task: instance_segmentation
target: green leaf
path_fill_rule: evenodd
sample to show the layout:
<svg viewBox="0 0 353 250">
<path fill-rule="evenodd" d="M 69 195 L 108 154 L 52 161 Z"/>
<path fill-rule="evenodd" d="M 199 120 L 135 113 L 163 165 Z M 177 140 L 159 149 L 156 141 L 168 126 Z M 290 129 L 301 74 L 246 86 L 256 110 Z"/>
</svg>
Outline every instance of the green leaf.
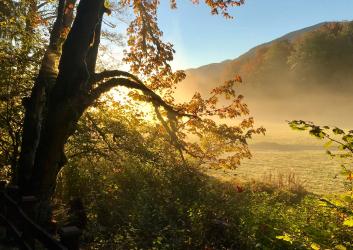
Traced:
<svg viewBox="0 0 353 250">
<path fill-rule="evenodd" d="M 346 135 L 342 137 L 342 140 L 348 143 L 352 143 L 353 141 L 353 136 L 351 135 Z"/>
<path fill-rule="evenodd" d="M 339 134 L 344 134 L 344 131 L 342 129 L 335 127 L 337 128 L 335 128 L 332 130 L 334 134 L 338 135 Z"/>
<path fill-rule="evenodd" d="M 347 202 L 352 202 L 353 201 L 353 197 L 350 195 L 344 195 L 343 198 L 344 201 Z"/>
</svg>

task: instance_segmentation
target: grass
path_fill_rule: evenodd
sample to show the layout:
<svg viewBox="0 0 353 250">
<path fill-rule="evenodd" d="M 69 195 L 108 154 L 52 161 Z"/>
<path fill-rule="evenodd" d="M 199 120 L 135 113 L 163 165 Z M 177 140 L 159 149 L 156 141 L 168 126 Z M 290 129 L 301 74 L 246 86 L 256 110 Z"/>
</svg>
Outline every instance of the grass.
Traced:
<svg viewBox="0 0 353 250">
<path fill-rule="evenodd" d="M 268 151 L 253 151 L 253 158 L 249 160 L 244 160 L 241 165 L 235 170 L 211 170 L 209 174 L 216 176 L 222 180 L 242 180 L 247 182 L 266 180 L 269 174 L 275 175 L 282 174 L 287 175 L 292 174 L 299 180 L 304 188 L 310 192 L 318 194 L 332 194 L 341 192 L 345 190 L 340 172 L 342 171 L 339 162 L 333 160 L 322 150 L 287 151 L 280 151 L 270 150 Z"/>
</svg>

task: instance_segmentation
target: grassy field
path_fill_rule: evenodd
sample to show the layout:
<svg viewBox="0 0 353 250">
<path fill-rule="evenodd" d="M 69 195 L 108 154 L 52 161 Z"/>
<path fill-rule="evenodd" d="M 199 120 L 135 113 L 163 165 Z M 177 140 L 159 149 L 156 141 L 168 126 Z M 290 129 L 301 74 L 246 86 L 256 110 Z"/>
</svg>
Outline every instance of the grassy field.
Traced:
<svg viewBox="0 0 353 250">
<path fill-rule="evenodd" d="M 270 178 L 277 175 L 287 177 L 291 175 L 296 177 L 297 181 L 301 183 L 308 191 L 316 193 L 336 193 L 344 190 L 344 189 L 340 174 L 341 168 L 338 162 L 331 159 L 321 150 L 304 150 L 302 151 L 254 151 L 253 159 L 244 161 L 243 165 L 235 171 L 240 178 L 249 179 L 253 178 L 258 179 Z"/>
<path fill-rule="evenodd" d="M 236 179 L 244 181 L 285 182 L 295 181 L 303 186 L 310 192 L 320 194 L 335 193 L 344 191 L 343 183 L 340 174 L 341 168 L 338 162 L 331 159 L 321 150 L 286 151 L 266 150 L 268 151 L 253 151 L 253 158 L 249 160 L 244 160 L 241 166 L 235 170 L 211 170 L 212 175 L 228 180 Z"/>
<path fill-rule="evenodd" d="M 342 181 L 340 162 L 332 159 L 326 154 L 323 145 L 323 141 L 315 139 L 307 134 L 291 130 L 285 122 L 280 124 L 265 124 L 267 131 L 266 136 L 257 136 L 250 145 L 251 151 L 254 156 L 250 159 L 243 160 L 241 166 L 234 170 L 210 170 L 210 174 L 222 179 L 229 180 L 237 179 L 241 181 L 282 182 L 294 181 L 299 183 L 310 192 L 320 194 L 337 193 L 345 190 Z"/>
</svg>

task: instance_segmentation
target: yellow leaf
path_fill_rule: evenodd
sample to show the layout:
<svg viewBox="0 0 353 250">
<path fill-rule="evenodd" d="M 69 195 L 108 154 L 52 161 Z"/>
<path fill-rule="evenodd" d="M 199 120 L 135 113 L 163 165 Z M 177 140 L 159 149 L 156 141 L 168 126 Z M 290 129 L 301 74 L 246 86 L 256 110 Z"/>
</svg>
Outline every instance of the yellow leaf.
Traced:
<svg viewBox="0 0 353 250">
<path fill-rule="evenodd" d="M 320 250 L 321 248 L 319 247 L 321 246 L 315 243 L 312 243 L 311 246 L 312 249 L 315 250 Z"/>
<path fill-rule="evenodd" d="M 280 239 L 291 243 L 292 245 L 293 241 L 289 234 L 285 233 L 285 234 L 280 236 L 276 236 L 277 239 Z"/>
<path fill-rule="evenodd" d="M 343 225 L 350 227 L 353 227 L 353 216 L 352 216 L 348 217 L 348 218 L 344 220 Z"/>
</svg>

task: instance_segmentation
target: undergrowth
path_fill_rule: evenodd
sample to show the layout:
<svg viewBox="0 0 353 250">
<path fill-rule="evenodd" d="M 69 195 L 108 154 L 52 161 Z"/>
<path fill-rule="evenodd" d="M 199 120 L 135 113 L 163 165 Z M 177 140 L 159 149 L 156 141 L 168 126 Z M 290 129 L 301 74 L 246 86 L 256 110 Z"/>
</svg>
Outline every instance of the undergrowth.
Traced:
<svg viewBox="0 0 353 250">
<path fill-rule="evenodd" d="M 264 178 L 263 182 L 242 184 L 221 182 L 215 178 L 203 174 L 195 168 L 176 165 L 160 166 L 140 163 L 136 161 L 119 168 L 106 162 L 96 163 L 94 169 L 86 162 L 81 162 L 79 167 L 71 164 L 65 169 L 59 182 L 56 200 L 65 203 L 76 197 L 81 197 L 87 213 L 88 223 L 83 238 L 85 244 L 84 249 L 353 249 L 353 229 L 344 223 L 345 217 L 340 210 L 334 209 L 322 201 L 322 197 L 306 192 L 293 176 Z"/>
</svg>

